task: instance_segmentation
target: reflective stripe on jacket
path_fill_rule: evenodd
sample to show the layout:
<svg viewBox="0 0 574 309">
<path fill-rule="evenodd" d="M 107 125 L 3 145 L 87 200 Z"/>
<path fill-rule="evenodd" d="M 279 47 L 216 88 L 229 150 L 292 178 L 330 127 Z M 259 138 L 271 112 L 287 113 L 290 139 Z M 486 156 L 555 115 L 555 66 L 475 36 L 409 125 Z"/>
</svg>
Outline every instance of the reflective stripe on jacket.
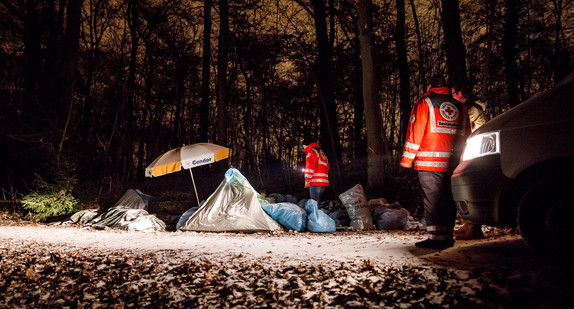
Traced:
<svg viewBox="0 0 574 309">
<path fill-rule="evenodd" d="M 308 154 L 306 156 L 306 164 L 304 173 L 305 175 L 305 187 L 321 185 L 322 186 L 329 186 L 328 172 L 330 168 L 327 157 L 324 152 L 320 149 L 318 143 L 310 143 L 303 151 Z"/>
<path fill-rule="evenodd" d="M 451 97 L 446 87 L 439 87 L 430 89 L 415 105 L 411 113 L 400 166 L 410 168 L 413 163 L 416 170 L 444 172 L 452 170 L 456 165 L 465 140 L 469 133 L 469 123 L 467 111 L 460 102 Z"/>
</svg>

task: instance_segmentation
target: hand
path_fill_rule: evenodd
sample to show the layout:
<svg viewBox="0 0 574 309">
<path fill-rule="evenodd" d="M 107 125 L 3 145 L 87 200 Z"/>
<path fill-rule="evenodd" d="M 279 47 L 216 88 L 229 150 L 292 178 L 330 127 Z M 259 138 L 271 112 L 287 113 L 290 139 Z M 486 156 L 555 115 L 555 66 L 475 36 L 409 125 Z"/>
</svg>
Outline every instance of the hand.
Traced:
<svg viewBox="0 0 574 309">
<path fill-rule="evenodd" d="M 400 165 L 401 167 L 406 168 L 411 168 L 412 166 L 412 162 L 406 163 L 408 162 L 401 162 Z"/>
</svg>

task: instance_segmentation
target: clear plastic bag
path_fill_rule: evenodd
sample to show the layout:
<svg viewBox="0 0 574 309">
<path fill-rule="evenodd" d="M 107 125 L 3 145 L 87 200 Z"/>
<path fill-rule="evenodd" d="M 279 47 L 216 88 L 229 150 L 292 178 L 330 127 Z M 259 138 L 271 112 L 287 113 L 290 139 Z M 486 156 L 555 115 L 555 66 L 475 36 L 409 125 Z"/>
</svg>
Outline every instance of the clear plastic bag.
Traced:
<svg viewBox="0 0 574 309">
<path fill-rule="evenodd" d="M 345 207 L 349 215 L 351 221 L 350 226 L 354 228 L 359 230 L 370 229 L 374 229 L 374 226 L 371 212 L 370 207 L 367 201 L 363 188 L 360 184 L 355 185 L 355 186 L 339 195 L 339 198 Z"/>
</svg>

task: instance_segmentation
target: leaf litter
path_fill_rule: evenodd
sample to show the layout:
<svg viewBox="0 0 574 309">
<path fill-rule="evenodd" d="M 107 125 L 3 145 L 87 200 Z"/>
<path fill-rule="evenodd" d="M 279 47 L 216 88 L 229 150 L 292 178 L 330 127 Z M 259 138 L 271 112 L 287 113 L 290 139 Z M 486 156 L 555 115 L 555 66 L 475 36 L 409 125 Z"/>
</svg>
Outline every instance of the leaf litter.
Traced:
<svg viewBox="0 0 574 309">
<path fill-rule="evenodd" d="M 274 254 L 285 244 L 279 241 L 295 239 L 312 244 L 319 237 L 324 240 L 367 237 L 368 233 L 359 232 L 324 235 L 285 232 L 272 235 L 198 234 L 207 244 L 202 248 L 186 248 L 141 250 L 129 247 L 72 245 L 68 242 L 42 241 L 25 237 L 0 237 L 0 308 L 30 307 L 95 308 L 206 308 L 210 307 L 235 308 L 433 308 L 456 307 L 476 308 L 493 307 L 502 308 L 567 307 L 574 303 L 573 271 L 568 266 L 552 272 L 533 273 L 519 269 L 489 269 L 484 267 L 465 269 L 435 264 L 407 263 L 400 259 L 385 261 L 369 258 L 333 260 L 323 256 L 283 256 Z M 252 242 L 257 239 L 273 237 L 278 249 L 261 248 L 262 252 L 258 255 L 230 250 L 221 250 L 209 245 L 210 237 L 232 237 L 237 241 Z M 107 242 L 127 232 L 100 231 L 96 233 L 71 227 L 46 229 L 39 226 L 37 233 L 56 233 L 71 228 L 88 238 L 111 237 L 103 239 Z M 381 243 L 389 241 L 386 235 L 382 233 L 374 237 Z M 323 244 L 315 250 L 327 250 L 330 245 Z M 183 237 L 175 232 L 168 237 Z"/>
</svg>

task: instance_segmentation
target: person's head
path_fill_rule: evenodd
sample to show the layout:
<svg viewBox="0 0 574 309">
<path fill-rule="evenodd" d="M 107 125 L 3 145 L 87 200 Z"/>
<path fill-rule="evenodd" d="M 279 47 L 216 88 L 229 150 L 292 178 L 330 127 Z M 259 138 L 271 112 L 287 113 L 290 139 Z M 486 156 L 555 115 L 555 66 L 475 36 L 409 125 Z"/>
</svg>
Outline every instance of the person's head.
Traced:
<svg viewBox="0 0 574 309">
<path fill-rule="evenodd" d="M 454 84 L 451 88 L 451 95 L 457 100 L 464 103 L 468 98 L 471 95 L 472 91 L 470 87 L 464 84 Z"/>
<path fill-rule="evenodd" d="M 446 80 L 444 76 L 440 74 L 435 74 L 437 75 L 433 75 L 430 80 L 430 88 L 445 87 L 446 87 Z"/>
</svg>

